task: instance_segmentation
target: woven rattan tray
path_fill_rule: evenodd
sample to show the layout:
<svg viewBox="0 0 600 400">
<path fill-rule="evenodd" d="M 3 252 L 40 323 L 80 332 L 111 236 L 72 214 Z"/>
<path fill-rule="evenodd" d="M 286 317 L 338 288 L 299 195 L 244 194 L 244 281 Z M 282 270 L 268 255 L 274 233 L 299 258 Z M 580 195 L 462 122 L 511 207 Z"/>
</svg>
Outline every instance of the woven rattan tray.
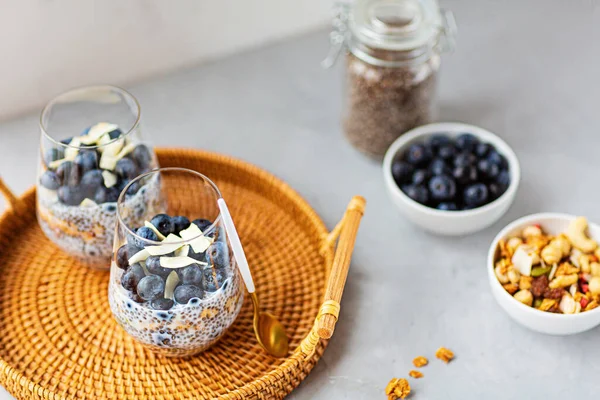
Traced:
<svg viewBox="0 0 600 400">
<path fill-rule="evenodd" d="M 0 190 L 8 200 L 9 208 L 0 218 L 0 367 L 0 384 L 18 399 L 281 399 L 294 389 L 309 373 L 323 352 L 334 327 L 356 233 L 364 206 L 364 199 L 353 198 L 342 220 L 330 234 L 321 220 L 305 201 L 287 185 L 265 171 L 235 159 L 196 150 L 157 149 L 161 166 L 179 166 L 201 171 L 216 182 L 230 206 L 250 262 L 263 308 L 279 316 L 290 336 L 291 352 L 286 359 L 271 358 L 259 347 L 253 335 L 251 304 L 246 301 L 238 319 L 220 342 L 200 355 L 186 359 L 175 359 L 158 356 L 136 344 L 114 321 L 107 303 L 108 273 L 84 268 L 65 255 L 44 236 L 35 219 L 35 189 L 30 189 L 21 197 L 13 196 L 0 179 Z"/>
</svg>

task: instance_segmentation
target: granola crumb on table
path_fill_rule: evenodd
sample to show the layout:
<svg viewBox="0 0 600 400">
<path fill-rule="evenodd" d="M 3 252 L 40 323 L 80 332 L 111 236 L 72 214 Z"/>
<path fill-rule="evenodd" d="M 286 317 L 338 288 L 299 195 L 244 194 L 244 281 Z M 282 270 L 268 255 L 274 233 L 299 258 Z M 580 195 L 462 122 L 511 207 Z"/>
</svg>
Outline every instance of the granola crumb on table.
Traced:
<svg viewBox="0 0 600 400">
<path fill-rule="evenodd" d="M 388 397 L 388 400 L 404 399 L 410 394 L 411 390 L 410 386 L 407 380 L 403 378 L 397 379 L 399 378 L 393 378 L 386 387 L 385 392 Z"/>
<path fill-rule="evenodd" d="M 428 364 L 428 360 L 427 358 L 422 356 L 417 356 L 419 357 L 414 358 L 413 363 L 414 366 L 418 368 L 425 366 Z"/>
<path fill-rule="evenodd" d="M 442 347 L 441 347 L 436 351 L 435 355 L 436 357 L 446 363 L 450 362 L 454 357 L 454 355 L 452 351 L 446 348 Z"/>
<path fill-rule="evenodd" d="M 415 370 L 411 370 L 410 372 L 409 370 L 409 376 L 416 379 L 422 378 L 425 375 L 419 371 Z"/>
</svg>

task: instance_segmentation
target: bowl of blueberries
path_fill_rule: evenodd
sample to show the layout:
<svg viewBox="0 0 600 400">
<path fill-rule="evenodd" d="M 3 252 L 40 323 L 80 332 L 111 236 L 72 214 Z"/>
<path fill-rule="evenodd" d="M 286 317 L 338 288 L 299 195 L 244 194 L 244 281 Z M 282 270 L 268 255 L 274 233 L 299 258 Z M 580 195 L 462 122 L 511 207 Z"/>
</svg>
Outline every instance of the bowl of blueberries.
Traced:
<svg viewBox="0 0 600 400">
<path fill-rule="evenodd" d="M 388 150 L 383 161 L 383 172 L 387 190 L 393 202 L 410 221 L 430 232 L 445 235 L 467 235 L 483 229 L 493 224 L 505 213 L 514 200 L 520 179 L 520 169 L 517 157 L 507 143 L 494 134 L 480 127 L 459 123 L 435 123 L 415 128 L 397 139 Z"/>
</svg>

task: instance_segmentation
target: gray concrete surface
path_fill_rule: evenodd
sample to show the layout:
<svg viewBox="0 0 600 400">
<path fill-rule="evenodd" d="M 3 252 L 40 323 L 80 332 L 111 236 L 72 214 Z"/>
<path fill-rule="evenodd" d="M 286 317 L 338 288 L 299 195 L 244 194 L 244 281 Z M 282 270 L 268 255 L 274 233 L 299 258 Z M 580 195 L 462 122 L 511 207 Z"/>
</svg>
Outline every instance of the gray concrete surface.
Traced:
<svg viewBox="0 0 600 400">
<path fill-rule="evenodd" d="M 323 31 L 259 51 L 244 54 L 130 87 L 143 106 L 145 135 L 157 145 L 191 146 L 231 154 L 261 166 L 287 181 L 302 194 L 332 228 L 352 195 L 360 194 L 368 198 L 367 212 L 360 230 L 337 331 L 324 357 L 306 381 L 291 395 L 291 399 L 384 399 L 383 389 L 390 378 L 407 376 L 413 357 L 421 354 L 432 359 L 421 380 L 411 380 L 415 399 L 547 399 L 586 398 L 600 390 L 600 329 L 569 337 L 549 337 L 529 331 L 510 320 L 493 300 L 486 281 L 485 258 L 490 241 L 499 229 L 517 217 L 540 211 L 558 211 L 585 215 L 600 222 L 598 167 L 600 115 L 599 111 L 600 19 L 597 1 L 441 1 L 455 12 L 460 30 L 457 52 L 443 58 L 440 92 L 441 120 L 462 121 L 480 125 L 500 134 L 513 146 L 522 164 L 522 184 L 513 207 L 496 225 L 470 237 L 451 239 L 429 235 L 406 223 L 386 196 L 379 164 L 362 157 L 343 140 L 339 125 L 343 94 L 341 64 L 331 71 L 320 70 L 319 62 L 327 51 L 327 33 Z M 38 136 L 37 114 L 0 124 L 0 175 L 19 193 L 34 183 Z M 455 350 L 457 359 L 447 366 L 433 359 L 434 350 L 443 345 Z"/>
</svg>

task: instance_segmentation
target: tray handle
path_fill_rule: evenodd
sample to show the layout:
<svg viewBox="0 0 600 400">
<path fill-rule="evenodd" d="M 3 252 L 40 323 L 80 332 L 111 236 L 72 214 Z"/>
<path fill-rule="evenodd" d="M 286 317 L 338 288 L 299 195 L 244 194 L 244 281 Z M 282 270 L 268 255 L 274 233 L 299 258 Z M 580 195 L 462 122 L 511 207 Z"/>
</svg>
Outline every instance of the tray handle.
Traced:
<svg viewBox="0 0 600 400">
<path fill-rule="evenodd" d="M 340 310 L 340 303 L 347 277 L 350 263 L 360 222 L 364 212 L 366 201 L 362 196 L 354 196 L 350 202 L 342 219 L 330 233 L 323 240 L 322 250 L 327 251 L 337 244 L 331 271 L 327 284 L 323 303 L 316 318 L 314 325 L 309 334 L 302 342 L 300 348 L 306 357 L 310 357 L 314 354 L 316 347 L 321 339 L 329 339 L 333 334 Z"/>
<path fill-rule="evenodd" d="M 19 200 L 5 183 L 1 177 L 0 178 L 0 192 L 6 200 L 8 208 L 15 211 L 18 209 L 19 201 Z"/>
</svg>

